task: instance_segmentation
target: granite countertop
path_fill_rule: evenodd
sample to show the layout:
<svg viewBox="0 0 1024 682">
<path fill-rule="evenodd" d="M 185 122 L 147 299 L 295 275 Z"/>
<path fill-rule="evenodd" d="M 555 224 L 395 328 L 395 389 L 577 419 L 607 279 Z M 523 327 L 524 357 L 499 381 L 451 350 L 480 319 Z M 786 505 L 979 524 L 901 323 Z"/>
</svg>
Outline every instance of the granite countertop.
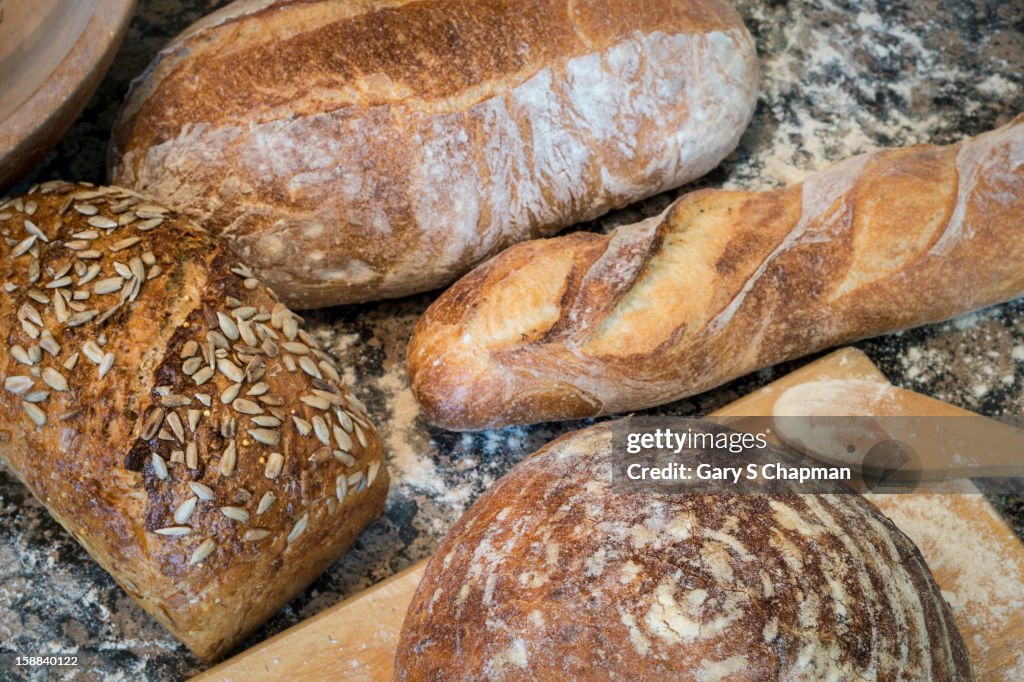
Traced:
<svg viewBox="0 0 1024 682">
<path fill-rule="evenodd" d="M 927 142 L 946 143 L 1002 125 L 1024 109 L 1024 3 L 988 0 L 840 1 L 736 0 L 737 7 L 758 42 L 763 86 L 754 120 L 734 155 L 695 186 L 760 189 L 795 181 L 832 161 L 879 147 Z M 449 526 L 490 483 L 537 447 L 580 423 L 462 435 L 426 426 L 419 417 L 404 374 L 404 353 L 414 322 L 434 296 L 424 295 L 399 301 L 310 312 L 311 331 L 338 360 L 359 397 L 366 402 L 386 442 L 394 483 L 385 515 L 365 531 L 353 550 L 251 639 L 251 646 L 429 555 Z M 34 654 L 79 653 L 89 664 L 67 674 L 80 679 L 175 679 L 199 672 L 203 665 L 127 597 L 10 474 L 0 471 L 0 651 Z M 941 324 L 857 343 L 894 383 L 991 416 L 1024 414 L 1024 301 L 1016 301 Z M 129 83 L 173 35 L 225 2 L 206 0 L 140 0 L 131 28 L 108 76 L 77 123 L 16 191 L 35 181 L 56 177 L 103 182 L 108 133 Z M 814 359 L 807 358 L 741 379 L 713 391 L 657 410 L 664 414 L 703 414 Z M 603 230 L 653 214 L 679 194 L 677 190 L 588 224 L 585 229 Z M 1024 496 L 989 495 L 991 502 L 1024 538 Z"/>
</svg>

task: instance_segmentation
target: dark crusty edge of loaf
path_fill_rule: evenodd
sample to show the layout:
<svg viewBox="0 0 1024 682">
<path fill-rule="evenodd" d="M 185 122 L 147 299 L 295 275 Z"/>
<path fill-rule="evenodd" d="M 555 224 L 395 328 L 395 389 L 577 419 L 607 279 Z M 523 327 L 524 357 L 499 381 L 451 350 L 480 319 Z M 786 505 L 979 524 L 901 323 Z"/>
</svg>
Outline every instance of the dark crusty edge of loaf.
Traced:
<svg viewBox="0 0 1024 682">
<path fill-rule="evenodd" d="M 755 47 L 738 14 L 723 0 L 672 0 L 563 3 L 550 0 L 467 2 L 447 0 L 378 3 L 298 2 L 235 3 L 191 28 L 170 44 L 134 85 L 114 130 L 109 159 L 112 181 L 153 195 L 231 239 L 236 250 L 290 306 L 306 308 L 400 296 L 444 285 L 508 244 L 543 235 L 706 174 L 735 147 L 753 112 L 758 85 Z"/>
<path fill-rule="evenodd" d="M 665 495 L 617 490 L 612 481 L 612 424 L 607 422 L 559 438 L 519 464 L 485 493 L 455 525 L 430 562 L 407 613 L 396 656 L 395 680 L 668 679 L 868 679 L 971 680 L 970 659 L 952 615 L 916 546 L 861 495 Z"/>
<path fill-rule="evenodd" d="M 429 420 L 451 429 L 464 430 L 627 412 L 693 395 L 760 368 L 856 339 L 946 319 L 1024 294 L 1024 116 L 1001 128 L 944 148 L 927 145 L 873 152 L 838 163 L 787 189 L 761 192 L 702 190 L 681 197 L 661 215 L 604 235 L 584 233 L 516 245 L 460 280 L 431 305 L 418 324 L 410 344 L 409 371 L 412 388 Z"/>
<path fill-rule="evenodd" d="M 0 456 L 52 514 L 139 603 L 205 661 L 221 657 L 326 569 L 383 508 L 388 482 L 381 445 L 362 405 L 345 389 L 332 361 L 301 328 L 301 322 L 217 240 L 175 213 L 125 189 L 49 181 L 18 198 L 0 201 L 0 267 L 4 290 L 0 295 L 0 325 L 6 350 L 0 357 Z"/>
</svg>

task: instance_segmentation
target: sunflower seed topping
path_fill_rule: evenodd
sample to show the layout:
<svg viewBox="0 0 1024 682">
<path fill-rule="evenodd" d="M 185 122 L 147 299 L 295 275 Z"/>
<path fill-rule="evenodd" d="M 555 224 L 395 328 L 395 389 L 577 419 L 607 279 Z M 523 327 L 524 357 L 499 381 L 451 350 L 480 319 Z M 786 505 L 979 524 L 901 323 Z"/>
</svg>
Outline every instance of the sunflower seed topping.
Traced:
<svg viewBox="0 0 1024 682">
<path fill-rule="evenodd" d="M 200 420 L 202 416 L 202 411 L 195 409 L 189 409 L 187 415 L 189 430 L 195 433 L 197 427 Z"/>
<path fill-rule="evenodd" d="M 66 275 L 56 278 L 50 282 L 45 285 L 47 289 L 57 289 L 70 286 L 73 282 L 72 278 Z"/>
<path fill-rule="evenodd" d="M 11 252 L 11 258 L 16 258 L 21 256 L 28 252 L 35 244 L 37 239 L 36 235 L 31 235 L 20 242 L 19 242 Z"/>
<path fill-rule="evenodd" d="M 168 470 L 164 459 L 157 453 L 153 453 L 151 460 L 153 470 L 158 479 L 163 480 L 167 479 L 168 475 Z"/>
<path fill-rule="evenodd" d="M 320 389 L 313 389 L 312 393 L 317 396 L 326 400 L 335 407 L 339 407 L 343 405 L 343 402 L 341 396 L 333 392 Z"/>
<path fill-rule="evenodd" d="M 321 447 L 312 453 L 308 458 L 309 461 L 316 463 L 322 463 L 327 461 L 330 459 L 331 453 L 330 448 L 326 447 Z"/>
<path fill-rule="evenodd" d="M 369 466 L 367 470 L 367 487 L 372 486 L 378 475 L 381 465 L 380 461 L 373 461 Z"/>
<path fill-rule="evenodd" d="M 336 383 L 342 383 L 341 377 L 333 366 L 328 362 L 322 359 L 318 364 L 318 366 L 327 378 Z"/>
<path fill-rule="evenodd" d="M 339 448 L 344 451 L 349 452 L 353 449 L 353 442 L 351 438 L 342 428 L 335 426 L 332 430 L 336 442 Z"/>
<path fill-rule="evenodd" d="M 108 352 L 103 357 L 98 369 L 99 378 L 103 379 L 112 368 L 116 359 L 113 353 Z"/>
<path fill-rule="evenodd" d="M 204 501 L 208 501 L 213 499 L 213 491 L 206 485 L 196 482 L 189 482 L 189 486 L 198 498 Z"/>
<path fill-rule="evenodd" d="M 219 463 L 219 470 L 222 476 L 230 476 L 234 474 L 237 457 L 237 449 L 235 441 L 233 439 L 222 454 Z"/>
<path fill-rule="evenodd" d="M 294 424 L 296 428 L 302 436 L 308 436 L 312 431 L 312 425 L 307 421 L 303 419 L 293 415 L 292 419 Z"/>
<path fill-rule="evenodd" d="M 230 404 L 236 399 L 240 392 L 242 384 L 236 383 L 231 385 L 223 391 L 220 397 L 222 404 Z"/>
<path fill-rule="evenodd" d="M 291 531 L 287 537 L 287 543 L 290 544 L 296 540 L 305 530 L 308 524 L 308 512 L 298 519 L 298 520 L 294 525 Z"/>
<path fill-rule="evenodd" d="M 119 277 L 111 277 L 96 281 L 93 285 L 93 292 L 98 295 L 104 295 L 118 292 L 122 287 L 125 281 L 123 278 L 118 276 Z"/>
<path fill-rule="evenodd" d="M 53 357 L 60 355 L 61 347 L 48 330 L 44 330 L 41 336 L 39 344 L 40 347 Z"/>
<path fill-rule="evenodd" d="M 111 252 L 118 252 L 131 247 L 137 244 L 141 241 L 141 237 L 134 236 L 123 239 L 111 244 L 109 248 Z"/>
<path fill-rule="evenodd" d="M 242 339 L 246 344 L 254 348 L 258 348 L 260 344 L 259 340 L 254 333 L 250 323 L 241 319 L 237 325 Z"/>
<path fill-rule="evenodd" d="M 199 357 L 192 357 L 184 361 L 182 366 L 182 370 L 186 375 L 191 376 L 197 372 L 203 364 L 203 359 Z"/>
<path fill-rule="evenodd" d="M 41 377 L 44 382 L 52 389 L 59 392 L 64 392 L 68 390 L 68 386 L 66 378 L 58 371 L 50 366 L 42 370 Z"/>
<path fill-rule="evenodd" d="M 151 440 L 157 433 L 163 422 L 165 412 L 161 407 L 156 407 L 146 418 L 141 429 L 140 439 L 147 441 Z"/>
<path fill-rule="evenodd" d="M 299 359 L 299 365 L 306 374 L 318 379 L 323 378 L 315 362 L 308 356 L 301 356 Z"/>
<path fill-rule="evenodd" d="M 180 442 L 184 442 L 185 436 L 184 427 L 179 416 L 176 412 L 170 412 L 167 414 L 166 421 L 167 425 L 169 426 L 175 437 Z"/>
<path fill-rule="evenodd" d="M 352 433 L 354 427 L 352 419 L 348 413 L 341 409 L 335 409 L 335 415 L 339 423 L 346 432 Z"/>
<path fill-rule="evenodd" d="M 34 390 L 36 391 L 31 391 L 24 395 L 23 402 L 32 403 L 41 403 L 48 399 L 49 393 L 44 390 Z"/>
<path fill-rule="evenodd" d="M 282 424 L 282 420 L 277 417 L 269 415 L 259 415 L 252 418 L 252 422 L 257 426 L 269 428 L 277 428 Z"/>
<path fill-rule="evenodd" d="M 198 468 L 198 453 L 197 446 L 195 442 L 190 441 L 186 446 L 185 455 L 185 464 L 190 469 L 194 469 Z"/>
<path fill-rule="evenodd" d="M 202 562 L 212 553 L 215 548 L 216 544 L 214 540 L 208 538 L 201 543 L 194 551 L 189 561 L 189 565 L 194 565 Z"/>
<path fill-rule="evenodd" d="M 316 409 L 324 411 L 329 410 L 331 406 L 329 401 L 320 396 L 314 395 L 305 395 L 300 398 L 300 401 L 307 405 Z"/>
<path fill-rule="evenodd" d="M 35 425 L 41 427 L 46 424 L 47 418 L 45 412 L 36 405 L 26 401 L 22 401 L 23 408 L 28 416 Z"/>
<path fill-rule="evenodd" d="M 191 533 L 191 528 L 187 526 L 182 526 L 170 526 L 157 529 L 154 532 L 161 535 L 168 536 L 183 536 Z"/>
<path fill-rule="evenodd" d="M 269 389 L 269 385 L 264 382 L 259 382 L 251 387 L 246 393 L 246 395 L 251 396 L 259 396 L 263 395 L 267 393 Z"/>
<path fill-rule="evenodd" d="M 230 506 L 225 506 L 220 508 L 221 512 L 228 518 L 241 523 L 247 523 L 250 517 L 249 512 L 240 507 Z"/>
<path fill-rule="evenodd" d="M 348 484 L 346 474 L 341 474 L 336 477 L 336 487 L 335 491 L 338 502 L 344 502 L 348 489 Z"/>
<path fill-rule="evenodd" d="M 15 395 L 19 395 L 23 394 L 31 389 L 33 385 L 33 381 L 31 377 L 20 375 L 6 377 L 4 384 L 4 389 Z"/>
<path fill-rule="evenodd" d="M 65 323 L 68 327 L 76 327 L 87 323 L 95 318 L 99 313 L 98 311 L 93 309 L 74 313 L 68 317 Z"/>
<path fill-rule="evenodd" d="M 97 264 L 91 264 L 86 270 L 85 274 L 80 277 L 78 284 L 79 287 L 84 286 L 94 280 L 101 272 L 101 267 Z"/>
<path fill-rule="evenodd" d="M 20 345 L 15 345 L 10 348 L 11 356 L 17 361 L 26 365 L 33 365 L 34 363 L 31 359 L 27 351 Z"/>
<path fill-rule="evenodd" d="M 240 413 L 248 415 L 255 415 L 262 414 L 263 410 L 258 404 L 249 400 L 242 398 L 238 398 L 231 403 L 233 408 Z"/>
<path fill-rule="evenodd" d="M 242 369 L 226 358 L 222 358 L 217 361 L 217 366 L 220 372 L 226 376 L 230 380 L 235 383 L 241 383 L 244 379 L 244 373 Z"/>
<path fill-rule="evenodd" d="M 102 229 L 112 229 L 118 227 L 117 222 L 107 217 L 98 215 L 95 215 L 87 219 L 88 224 L 94 227 Z"/>
<path fill-rule="evenodd" d="M 189 397 L 179 394 L 173 394 L 173 393 L 162 397 L 161 402 L 164 407 L 173 408 L 191 405 L 191 400 Z"/>
<path fill-rule="evenodd" d="M 259 443 L 270 446 L 277 446 L 280 442 L 280 435 L 279 431 L 265 428 L 258 428 L 256 429 L 249 429 L 248 432 L 251 437 Z"/>
<path fill-rule="evenodd" d="M 135 229 L 141 232 L 152 230 L 162 224 L 163 218 L 157 217 L 155 218 L 147 219 L 135 225 Z"/>
<path fill-rule="evenodd" d="M 247 529 L 243 536 L 243 541 L 248 542 L 258 541 L 264 539 L 270 535 L 270 531 L 263 529 Z"/>
<path fill-rule="evenodd" d="M 288 340 L 293 340 L 296 338 L 298 330 L 297 326 L 297 322 L 295 318 L 290 316 L 284 318 L 282 325 L 282 332 Z"/>
<path fill-rule="evenodd" d="M 219 326 L 224 335 L 227 339 L 235 341 L 240 338 L 239 330 L 235 322 L 227 314 L 217 311 L 217 317 Z"/>
<path fill-rule="evenodd" d="M 214 374 L 214 370 L 207 365 L 198 370 L 191 375 L 191 377 L 196 386 L 201 386 L 212 378 Z"/>
<path fill-rule="evenodd" d="M 325 445 L 330 445 L 330 433 L 326 421 L 321 416 L 317 415 L 312 418 L 313 429 L 317 438 Z"/>
<path fill-rule="evenodd" d="M 90 340 L 84 343 L 82 347 L 82 351 L 89 360 L 98 365 L 102 361 L 104 353 L 100 347 L 94 341 Z"/>
<path fill-rule="evenodd" d="M 277 478 L 280 474 L 282 470 L 284 462 L 283 456 L 279 453 L 274 452 L 270 454 L 265 467 L 265 477 L 272 480 Z"/>
<path fill-rule="evenodd" d="M 199 500 L 198 497 L 193 496 L 187 499 L 174 511 L 173 516 L 175 523 L 182 525 L 188 522 L 195 511 Z"/>
<path fill-rule="evenodd" d="M 272 492 L 268 491 L 261 497 L 257 507 L 256 514 L 260 515 L 266 512 L 272 505 L 276 499 L 275 495 Z"/>
<path fill-rule="evenodd" d="M 310 353 L 310 349 L 304 344 L 300 342 L 289 341 L 282 344 L 283 349 L 295 355 L 307 355 Z"/>
<path fill-rule="evenodd" d="M 358 471 L 348 476 L 348 484 L 349 488 L 354 490 L 354 492 L 361 492 L 365 487 L 365 476 L 362 471 Z"/>
</svg>

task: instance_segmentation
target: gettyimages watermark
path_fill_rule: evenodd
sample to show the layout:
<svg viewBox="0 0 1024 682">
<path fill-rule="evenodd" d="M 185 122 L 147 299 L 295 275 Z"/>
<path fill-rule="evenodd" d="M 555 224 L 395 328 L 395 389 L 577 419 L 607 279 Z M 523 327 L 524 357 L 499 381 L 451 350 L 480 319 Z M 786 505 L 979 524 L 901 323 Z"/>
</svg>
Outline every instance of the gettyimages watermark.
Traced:
<svg viewBox="0 0 1024 682">
<path fill-rule="evenodd" d="M 618 490 L 664 494 L 782 494 L 956 492 L 977 492 L 963 485 L 968 479 L 982 484 L 987 492 L 1024 493 L 1024 420 L 996 421 L 981 417 L 754 417 L 702 418 L 641 416 L 618 420 L 613 427 L 613 481 Z"/>
</svg>

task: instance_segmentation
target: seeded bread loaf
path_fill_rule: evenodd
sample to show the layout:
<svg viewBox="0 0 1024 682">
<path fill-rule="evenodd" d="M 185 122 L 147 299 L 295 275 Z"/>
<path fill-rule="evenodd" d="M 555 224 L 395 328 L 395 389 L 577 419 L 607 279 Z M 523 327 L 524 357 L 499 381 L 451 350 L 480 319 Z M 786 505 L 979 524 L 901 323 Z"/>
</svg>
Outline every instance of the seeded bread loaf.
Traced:
<svg viewBox="0 0 1024 682">
<path fill-rule="evenodd" d="M 381 513 L 388 485 L 380 444 L 362 406 L 344 387 L 330 359 L 316 347 L 293 314 L 215 239 L 183 218 L 124 189 L 53 182 L 0 205 L 1 328 L 6 351 L 0 354 L 0 457 L 56 518 L 141 605 L 204 660 L 218 659 L 298 593 L 344 552 L 363 527 Z"/>
<path fill-rule="evenodd" d="M 473 429 L 628 412 L 694 395 L 751 371 L 851 340 L 934 322 L 1024 294 L 1024 116 L 999 129 L 943 148 L 929 145 L 880 151 L 852 158 L 810 176 L 803 184 L 768 192 L 704 190 L 684 195 L 659 216 L 602 235 L 586 233 L 526 243 L 511 248 L 457 282 L 430 307 L 418 324 L 408 350 L 411 385 L 429 420 L 451 429 Z"/>
<path fill-rule="evenodd" d="M 230 239 L 236 250 L 290 306 L 306 308 L 400 296 L 442 286 L 511 243 L 543 235 L 686 182 L 707 172 L 735 147 L 752 114 L 756 98 L 756 57 L 753 42 L 737 14 L 722 0 L 390 0 L 386 2 L 251 0 L 236 2 L 193 25 L 165 49 L 131 90 L 114 132 L 109 163 L 113 181 L 153 195 Z"/>
<path fill-rule="evenodd" d="M 515 468 L 483 495 L 455 525 L 431 561 L 409 607 L 397 649 L 396 680 L 793 680 L 971 680 L 969 656 L 949 610 L 919 551 L 907 537 L 860 495 L 665 495 L 623 491 L 612 486 L 612 425 L 608 422 L 557 439 Z"/>
</svg>

